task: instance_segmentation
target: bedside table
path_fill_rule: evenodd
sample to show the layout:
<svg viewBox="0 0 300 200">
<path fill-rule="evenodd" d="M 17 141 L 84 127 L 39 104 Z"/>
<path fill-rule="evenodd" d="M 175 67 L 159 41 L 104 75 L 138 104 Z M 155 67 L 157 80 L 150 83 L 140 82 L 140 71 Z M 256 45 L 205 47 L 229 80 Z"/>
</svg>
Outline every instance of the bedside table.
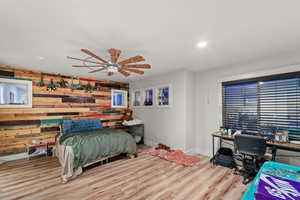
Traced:
<svg viewBox="0 0 300 200">
<path fill-rule="evenodd" d="M 139 143 L 136 144 L 144 144 L 144 124 L 138 124 L 136 125 L 124 126 L 129 129 L 128 130 L 127 132 L 133 136 L 133 137 L 136 136 L 141 136 L 141 139 Z"/>
</svg>

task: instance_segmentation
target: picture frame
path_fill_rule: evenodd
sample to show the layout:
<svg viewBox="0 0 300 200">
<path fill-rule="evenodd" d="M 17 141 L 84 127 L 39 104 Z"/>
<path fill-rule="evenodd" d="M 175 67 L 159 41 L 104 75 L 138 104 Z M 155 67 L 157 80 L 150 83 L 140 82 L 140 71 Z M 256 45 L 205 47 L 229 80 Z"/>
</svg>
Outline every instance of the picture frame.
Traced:
<svg viewBox="0 0 300 200">
<path fill-rule="evenodd" d="M 25 80 L 9 78 L 0 78 L 0 108 L 32 108 L 32 81 L 30 80 Z"/>
<path fill-rule="evenodd" d="M 135 107 L 139 107 L 143 106 L 143 97 L 142 90 L 134 90 L 133 93 L 132 102 L 132 106 Z"/>
<path fill-rule="evenodd" d="M 127 108 L 128 106 L 128 91 L 124 90 L 120 90 L 112 89 L 111 92 L 111 107 L 116 108 Z"/>
<path fill-rule="evenodd" d="M 172 105 L 172 89 L 171 85 L 167 84 L 169 85 L 165 85 L 159 86 L 156 88 L 156 105 L 159 107 L 171 107 Z"/>
<path fill-rule="evenodd" d="M 154 88 L 146 88 L 145 90 L 144 88 L 143 97 L 144 95 L 143 102 L 143 106 L 148 107 L 154 106 Z"/>
</svg>

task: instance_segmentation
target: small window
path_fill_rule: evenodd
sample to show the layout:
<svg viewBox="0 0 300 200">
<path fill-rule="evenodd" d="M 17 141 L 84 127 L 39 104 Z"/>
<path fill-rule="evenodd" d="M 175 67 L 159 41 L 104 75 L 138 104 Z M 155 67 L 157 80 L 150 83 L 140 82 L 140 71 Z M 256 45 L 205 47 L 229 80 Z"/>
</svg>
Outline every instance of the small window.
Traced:
<svg viewBox="0 0 300 200">
<path fill-rule="evenodd" d="M 121 90 L 112 90 L 112 107 L 126 108 L 127 106 L 127 91 Z"/>
</svg>

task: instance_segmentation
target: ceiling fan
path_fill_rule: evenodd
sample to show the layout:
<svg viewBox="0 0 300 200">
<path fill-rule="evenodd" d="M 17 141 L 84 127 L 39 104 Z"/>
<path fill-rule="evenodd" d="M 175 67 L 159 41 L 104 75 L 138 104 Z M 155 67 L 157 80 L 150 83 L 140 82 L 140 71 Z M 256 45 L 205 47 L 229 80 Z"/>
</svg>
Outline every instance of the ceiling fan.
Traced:
<svg viewBox="0 0 300 200">
<path fill-rule="evenodd" d="M 129 76 L 131 72 L 142 75 L 145 72 L 139 69 L 149 69 L 152 67 L 148 64 L 136 64 L 137 62 L 141 62 L 146 60 L 141 56 L 136 56 L 126 59 L 122 61 L 118 62 L 118 60 L 120 57 L 122 50 L 112 48 L 108 50 L 108 51 L 110 55 L 110 60 L 106 60 L 98 56 L 92 52 L 86 49 L 81 49 L 81 51 L 89 56 L 91 56 L 85 59 L 76 58 L 68 56 L 66 58 L 76 60 L 84 62 L 83 63 L 83 65 L 74 65 L 71 67 L 85 67 L 93 70 L 88 73 L 93 73 L 103 71 L 107 71 L 108 76 L 112 76 L 114 73 L 118 72 L 125 76 L 125 77 Z M 94 64 L 96 65 L 88 65 L 85 63 Z M 91 60 L 92 57 L 98 61 Z M 97 68 L 99 69 L 94 69 Z"/>
</svg>

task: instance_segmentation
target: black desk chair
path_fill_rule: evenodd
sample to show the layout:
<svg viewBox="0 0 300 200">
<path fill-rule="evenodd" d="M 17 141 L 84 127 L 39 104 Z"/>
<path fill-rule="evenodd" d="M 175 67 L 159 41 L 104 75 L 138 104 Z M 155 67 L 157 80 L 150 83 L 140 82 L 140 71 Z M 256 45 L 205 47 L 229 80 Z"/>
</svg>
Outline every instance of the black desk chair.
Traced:
<svg viewBox="0 0 300 200">
<path fill-rule="evenodd" d="M 235 139 L 234 142 L 236 150 L 240 155 L 236 158 L 241 161 L 242 161 L 243 167 L 243 168 L 240 172 L 242 173 L 244 178 L 243 183 L 243 184 L 247 184 L 248 183 L 254 178 L 256 174 L 259 170 L 264 161 L 264 156 L 266 152 L 266 148 L 267 146 L 266 141 L 263 137 L 243 134 L 237 134 L 239 135 L 235 135 Z"/>
</svg>

